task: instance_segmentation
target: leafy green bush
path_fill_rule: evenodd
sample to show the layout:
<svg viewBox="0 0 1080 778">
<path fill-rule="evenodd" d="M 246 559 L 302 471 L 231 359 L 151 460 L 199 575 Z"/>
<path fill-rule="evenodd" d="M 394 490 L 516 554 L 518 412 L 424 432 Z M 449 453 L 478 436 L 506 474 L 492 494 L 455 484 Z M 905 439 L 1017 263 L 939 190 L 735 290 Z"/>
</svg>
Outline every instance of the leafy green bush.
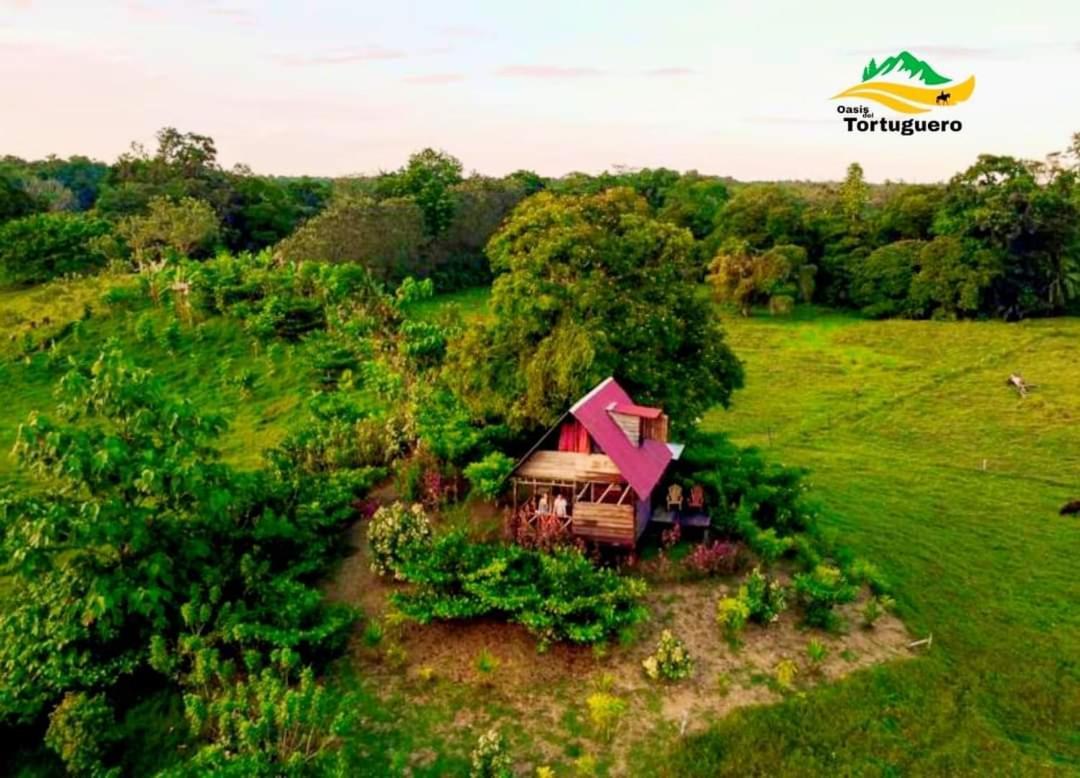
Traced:
<svg viewBox="0 0 1080 778">
<path fill-rule="evenodd" d="M 404 570 L 410 561 L 426 550 L 431 541 L 431 528 L 429 520 L 422 505 L 414 504 L 408 508 L 399 502 L 379 508 L 371 519 L 368 532 L 368 539 L 372 555 L 371 570 L 380 575 L 391 575 L 400 580 L 405 580 Z"/>
<path fill-rule="evenodd" d="M 327 606 L 317 585 L 338 547 L 341 528 L 354 516 L 353 504 L 364 486 L 349 474 L 299 475 L 284 460 L 268 470 L 238 471 L 221 462 L 213 443 L 225 422 L 167 394 L 158 381 L 110 347 L 91 366 L 77 365 L 60 382 L 60 422 L 35 414 L 20 429 L 14 451 L 19 461 L 49 487 L 0 496 L 0 544 L 11 594 L 0 614 L 0 722 L 33 723 L 70 692 L 130 699 L 131 679 L 149 677 L 151 669 L 176 690 L 204 689 L 211 657 L 255 659 L 285 647 L 315 665 L 342 651 L 355 616 L 347 606 Z M 67 739 L 63 718 L 53 727 L 56 743 Z"/>
<path fill-rule="evenodd" d="M 749 619 L 760 624 L 767 624 L 777 620 L 786 607 L 786 591 L 780 582 L 761 573 L 760 568 L 754 568 L 748 576 L 739 591 L 740 598 L 746 601 L 749 611 Z"/>
<path fill-rule="evenodd" d="M 101 776 L 118 774 L 105 768 L 103 759 L 109 747 L 118 737 L 113 710 L 102 694 L 89 695 L 84 692 L 68 692 L 49 716 L 49 725 L 45 737 L 46 744 L 58 754 L 69 772 L 76 775 Z"/>
<path fill-rule="evenodd" d="M 862 611 L 865 627 L 872 628 L 882 615 L 891 610 L 895 607 L 895 600 L 891 597 L 887 595 L 875 595 L 868 599 Z"/>
<path fill-rule="evenodd" d="M 794 579 L 794 589 L 804 608 L 805 620 L 808 625 L 824 628 L 833 628 L 837 620 L 833 609 L 838 605 L 851 602 L 856 598 L 858 590 L 856 586 L 850 583 L 838 568 L 823 564 L 814 568 L 812 572 L 797 574 Z"/>
<path fill-rule="evenodd" d="M 682 640 L 678 638 L 669 630 L 665 629 L 661 634 L 657 647 L 654 653 L 641 662 L 645 673 L 650 679 L 657 680 L 662 679 L 670 681 L 676 681 L 687 678 L 693 673 L 694 663 Z"/>
<path fill-rule="evenodd" d="M 490 453 L 482 459 L 472 463 L 465 467 L 464 473 L 471 485 L 474 492 L 485 499 L 492 500 L 496 499 L 503 490 L 506 479 L 514 465 L 514 460 L 501 452 Z"/>
<path fill-rule="evenodd" d="M 750 609 L 746 599 L 740 596 L 724 597 L 718 600 L 716 610 L 716 621 L 723 631 L 728 640 L 733 642 L 737 640 L 738 636 L 749 620 Z"/>
<path fill-rule="evenodd" d="M 111 228 L 106 221 L 87 215 L 67 213 L 41 213 L 0 224 L 0 282 L 21 284 L 43 282 L 62 275 L 92 271 L 104 265 L 105 257 L 92 246 L 93 240 L 107 234 Z"/>
<path fill-rule="evenodd" d="M 596 567 L 576 549 L 560 549 L 548 554 L 511 545 L 505 546 L 470 542 L 463 532 L 453 532 L 438 538 L 423 555 L 415 555 L 403 567 L 404 578 L 417 585 L 414 592 L 392 594 L 393 601 L 407 615 L 425 624 L 434 619 L 458 619 L 494 616 L 521 624 L 540 638 L 541 646 L 560 640 L 582 643 L 599 643 L 642 621 L 648 614 L 639 601 L 646 588 L 640 580 L 621 576 L 611 569 Z"/>
<path fill-rule="evenodd" d="M 191 728 L 204 742 L 180 772 L 187 774 L 274 775 L 324 775 L 330 767 L 341 767 L 336 762 L 336 750 L 341 738 L 353 728 L 360 713 L 354 699 L 317 683 L 311 667 L 295 668 L 296 654 L 275 651 L 274 664 L 235 679 L 223 674 L 221 666 L 205 678 L 213 691 L 185 694 L 185 712 Z"/>
<path fill-rule="evenodd" d="M 757 449 L 739 447 L 722 434 L 696 431 L 686 438 L 686 449 L 674 468 L 675 478 L 687 490 L 695 484 L 701 485 L 705 492 L 707 510 L 716 526 L 751 543 L 759 530 L 773 530 L 775 535 L 757 539 L 761 549 L 752 549 L 761 556 L 785 553 L 787 548 L 780 548 L 774 540 L 813 529 L 814 516 L 802 500 L 807 487 L 803 480 L 804 471 L 769 462 Z"/>
</svg>

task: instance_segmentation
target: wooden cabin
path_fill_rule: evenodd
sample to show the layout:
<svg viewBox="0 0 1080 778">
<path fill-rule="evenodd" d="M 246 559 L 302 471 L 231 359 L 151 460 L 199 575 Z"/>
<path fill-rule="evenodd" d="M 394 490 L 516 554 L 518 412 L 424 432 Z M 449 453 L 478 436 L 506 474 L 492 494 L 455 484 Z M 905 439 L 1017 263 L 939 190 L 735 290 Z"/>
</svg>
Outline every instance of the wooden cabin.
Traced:
<svg viewBox="0 0 1080 778">
<path fill-rule="evenodd" d="M 566 518 L 573 534 L 592 541 L 633 547 L 652 515 L 652 496 L 670 463 L 678 457 L 684 447 L 668 441 L 668 417 L 658 408 L 637 405 L 613 378 L 609 377 L 573 405 L 558 422 L 517 464 L 511 474 L 515 508 L 524 501 L 531 500 L 535 506 L 546 495 L 549 511 L 558 497 L 566 502 Z"/>
</svg>

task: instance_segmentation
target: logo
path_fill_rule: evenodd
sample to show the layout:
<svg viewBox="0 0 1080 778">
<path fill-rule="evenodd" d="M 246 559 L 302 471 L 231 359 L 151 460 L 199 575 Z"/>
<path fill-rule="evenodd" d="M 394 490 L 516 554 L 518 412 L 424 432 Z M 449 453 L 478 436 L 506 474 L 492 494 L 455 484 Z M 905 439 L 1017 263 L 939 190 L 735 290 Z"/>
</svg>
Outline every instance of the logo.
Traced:
<svg viewBox="0 0 1080 778">
<path fill-rule="evenodd" d="M 968 100 L 974 91 L 975 79 L 973 75 L 962 81 L 957 81 L 936 71 L 930 64 L 905 50 L 878 63 L 873 57 L 863 69 L 862 81 L 834 95 L 832 99 L 871 101 L 900 114 L 922 114 L 934 111 L 944 112 Z M 840 105 L 837 109 L 847 127 L 847 132 L 893 132 L 905 135 L 926 132 L 954 132 L 963 129 L 960 120 L 904 120 L 876 118 L 869 104 L 857 106 Z"/>
</svg>

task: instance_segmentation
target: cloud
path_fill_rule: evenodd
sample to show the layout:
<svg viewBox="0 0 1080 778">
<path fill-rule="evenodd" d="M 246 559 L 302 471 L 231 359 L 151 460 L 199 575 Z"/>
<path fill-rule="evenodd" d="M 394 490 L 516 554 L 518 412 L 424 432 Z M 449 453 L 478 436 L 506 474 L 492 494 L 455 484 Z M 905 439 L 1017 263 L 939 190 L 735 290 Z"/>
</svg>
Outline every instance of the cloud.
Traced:
<svg viewBox="0 0 1080 778">
<path fill-rule="evenodd" d="M 138 21 L 151 22 L 162 22 L 168 19 L 169 15 L 163 8 L 154 6 L 139 0 L 129 0 L 125 6 L 129 14 Z"/>
<path fill-rule="evenodd" d="M 440 85 L 463 81 L 465 76 L 458 73 L 436 73 L 432 74 L 409 76 L 403 80 L 408 83 L 420 85 Z"/>
<path fill-rule="evenodd" d="M 644 75 L 652 77 L 672 77 L 692 75 L 697 72 L 693 70 L 685 67 L 662 67 L 644 71 Z"/>
<path fill-rule="evenodd" d="M 507 65 L 497 70 L 497 75 L 505 77 L 519 77 L 543 79 L 556 79 L 590 77 L 604 75 L 604 71 L 590 67 L 573 67 L 550 65 Z"/>
<path fill-rule="evenodd" d="M 292 66 L 311 66 L 353 64 L 361 62 L 400 59 L 406 56 L 404 51 L 377 46 L 334 49 L 315 54 L 297 55 L 292 54 L 278 55 L 274 58 L 282 64 Z"/>
<path fill-rule="evenodd" d="M 472 39 L 490 37 L 489 31 L 476 27 L 461 25 L 440 25 L 433 28 L 436 31 L 449 38 L 466 39 Z"/>
</svg>

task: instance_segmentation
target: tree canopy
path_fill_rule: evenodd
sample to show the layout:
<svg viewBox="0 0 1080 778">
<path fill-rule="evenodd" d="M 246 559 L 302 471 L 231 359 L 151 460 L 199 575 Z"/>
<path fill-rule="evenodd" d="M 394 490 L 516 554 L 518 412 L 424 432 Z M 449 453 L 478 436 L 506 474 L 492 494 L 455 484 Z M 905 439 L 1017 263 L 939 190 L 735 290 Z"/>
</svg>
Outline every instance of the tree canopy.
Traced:
<svg viewBox="0 0 1080 778">
<path fill-rule="evenodd" d="M 540 193 L 522 203 L 487 246 L 496 278 L 492 289 L 490 322 L 469 332 L 451 355 L 447 378 L 475 413 L 503 417 L 518 430 L 552 423 L 569 405 L 606 376 L 614 375 L 638 401 L 663 406 L 676 424 L 688 425 L 712 405 L 730 403 L 731 393 L 742 384 L 742 367 L 726 344 L 721 326 L 698 280 L 699 271 L 693 259 L 690 232 L 654 218 L 646 201 L 628 188 L 616 188 L 594 195 L 568 196 Z"/>
</svg>

